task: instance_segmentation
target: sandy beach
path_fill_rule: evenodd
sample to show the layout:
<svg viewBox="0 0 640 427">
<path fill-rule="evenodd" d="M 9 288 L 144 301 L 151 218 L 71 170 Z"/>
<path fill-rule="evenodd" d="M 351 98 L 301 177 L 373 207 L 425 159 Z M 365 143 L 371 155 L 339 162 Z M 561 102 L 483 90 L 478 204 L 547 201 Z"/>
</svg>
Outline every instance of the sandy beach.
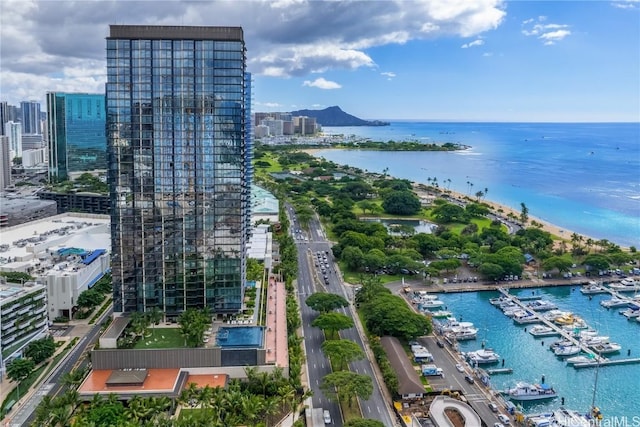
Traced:
<svg viewBox="0 0 640 427">
<path fill-rule="evenodd" d="M 533 220 L 541 225 L 542 229 L 559 238 L 570 242 L 573 231 L 562 228 L 531 215 L 528 215 L 530 224 Z M 461 193 L 451 190 L 443 190 L 441 189 L 436 192 L 426 191 L 420 188 L 428 184 L 412 181 L 414 191 L 421 197 L 433 196 L 435 194 L 440 194 L 444 192 L 453 198 L 461 201 L 470 200 L 474 199 Z M 521 212 L 517 210 L 483 198 L 481 202 L 489 206 L 495 213 L 499 213 L 502 217 L 507 218 L 510 213 L 514 215 L 519 219 Z M 323 149 L 313 148 L 299 150 L 316 157 L 320 151 L 332 148 L 328 147 Z M 585 241 L 590 238 L 596 242 L 600 240 L 589 236 L 581 235 Z"/>
</svg>

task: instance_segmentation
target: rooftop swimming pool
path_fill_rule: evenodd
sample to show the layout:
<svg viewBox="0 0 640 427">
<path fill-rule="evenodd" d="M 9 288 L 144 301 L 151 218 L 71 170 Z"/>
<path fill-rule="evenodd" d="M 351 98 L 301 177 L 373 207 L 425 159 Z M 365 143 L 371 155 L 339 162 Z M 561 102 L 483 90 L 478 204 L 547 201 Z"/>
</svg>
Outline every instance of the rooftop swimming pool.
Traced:
<svg viewBox="0 0 640 427">
<path fill-rule="evenodd" d="M 216 337 L 216 344 L 223 348 L 259 348 L 263 346 L 264 327 L 258 326 L 237 326 L 233 327 L 219 327 Z"/>
</svg>

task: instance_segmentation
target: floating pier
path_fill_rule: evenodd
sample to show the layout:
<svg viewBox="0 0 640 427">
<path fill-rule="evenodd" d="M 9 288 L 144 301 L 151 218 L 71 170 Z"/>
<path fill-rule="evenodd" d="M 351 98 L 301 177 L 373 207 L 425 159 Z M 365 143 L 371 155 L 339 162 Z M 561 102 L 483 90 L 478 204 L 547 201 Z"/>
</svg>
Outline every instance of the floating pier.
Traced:
<svg viewBox="0 0 640 427">
<path fill-rule="evenodd" d="M 576 369 L 589 368 L 593 368 L 607 366 L 620 365 L 635 364 L 640 363 L 640 358 L 628 358 L 624 359 L 616 359 L 612 360 L 608 359 L 603 361 L 597 362 L 598 361 L 579 363 L 575 364 L 572 366 Z"/>
<path fill-rule="evenodd" d="M 553 329 L 566 340 L 570 341 L 574 345 L 580 347 L 581 351 L 591 356 L 594 360 L 594 367 L 600 362 L 601 367 L 605 361 L 609 360 L 602 357 L 583 343 L 575 338 L 571 333 L 563 329 L 554 323 L 546 319 L 537 312 L 529 307 L 527 307 L 521 302 L 519 298 L 513 295 L 509 294 L 507 289 L 501 288 L 497 289 L 504 297 L 508 298 L 523 309 L 532 312 L 533 314 L 540 322 Z"/>
<path fill-rule="evenodd" d="M 512 368 L 495 368 L 493 369 L 487 369 L 487 373 L 490 375 L 501 374 L 510 374 L 514 371 L 513 370 Z"/>
</svg>

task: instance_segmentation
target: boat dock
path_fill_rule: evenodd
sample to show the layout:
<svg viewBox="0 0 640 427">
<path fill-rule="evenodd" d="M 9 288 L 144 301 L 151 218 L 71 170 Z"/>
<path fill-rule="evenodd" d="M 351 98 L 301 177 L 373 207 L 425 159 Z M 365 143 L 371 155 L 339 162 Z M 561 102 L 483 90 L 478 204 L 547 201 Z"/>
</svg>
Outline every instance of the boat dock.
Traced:
<svg viewBox="0 0 640 427">
<path fill-rule="evenodd" d="M 532 312 L 540 322 L 553 329 L 565 339 L 580 347 L 582 352 L 586 353 L 594 360 L 591 362 L 572 364 L 575 369 L 590 368 L 609 366 L 632 364 L 640 363 L 640 358 L 635 358 L 617 359 L 611 360 L 598 355 L 595 351 L 578 340 L 569 332 L 563 329 L 554 323 L 548 320 L 532 309 L 523 305 L 519 298 L 513 295 L 509 294 L 507 289 L 502 288 L 497 289 L 504 297 L 508 298 L 517 305 L 524 309 Z M 608 290 L 612 295 L 623 298 L 614 290 Z M 633 300 L 628 298 L 630 303 Z"/>
<path fill-rule="evenodd" d="M 513 370 L 512 368 L 495 368 L 493 369 L 487 369 L 487 373 L 490 375 L 503 374 L 510 374 L 514 371 Z"/>
<path fill-rule="evenodd" d="M 612 360 L 608 359 L 603 361 L 598 362 L 596 361 L 592 362 L 578 363 L 572 366 L 577 369 L 586 368 L 594 368 L 600 366 L 600 367 L 604 366 L 623 365 L 640 363 L 640 358 L 628 358 L 624 359 L 618 359 Z"/>
<path fill-rule="evenodd" d="M 513 295 L 509 294 L 507 289 L 499 288 L 498 291 L 505 297 L 523 309 L 532 312 L 541 324 L 542 323 L 556 331 L 560 336 L 574 345 L 580 347 L 582 352 L 586 353 L 596 361 L 602 362 L 608 360 L 600 356 L 594 351 L 583 343 L 578 340 L 569 332 L 563 329 L 551 321 L 546 319 L 537 312 L 529 307 L 528 307 L 521 302 L 519 298 Z"/>
</svg>

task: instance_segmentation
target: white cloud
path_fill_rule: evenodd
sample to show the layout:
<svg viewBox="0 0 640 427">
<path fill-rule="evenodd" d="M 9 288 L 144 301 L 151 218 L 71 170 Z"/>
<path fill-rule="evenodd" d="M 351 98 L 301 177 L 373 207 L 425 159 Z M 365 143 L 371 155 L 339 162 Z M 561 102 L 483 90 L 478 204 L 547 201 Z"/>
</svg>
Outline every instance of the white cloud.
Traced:
<svg viewBox="0 0 640 427">
<path fill-rule="evenodd" d="M 342 87 L 341 85 L 335 82 L 327 80 L 321 77 L 313 81 L 305 80 L 302 86 L 311 87 L 315 87 L 321 89 L 329 90 L 334 89 L 338 89 Z"/>
<path fill-rule="evenodd" d="M 614 0 L 611 4 L 613 5 L 611 6 L 621 9 L 626 9 L 635 10 L 640 8 L 640 0 Z"/>
<path fill-rule="evenodd" d="M 466 43 L 461 46 L 461 48 L 467 48 L 476 46 L 480 46 L 484 45 L 484 40 L 478 39 L 468 43 Z"/>
<path fill-rule="evenodd" d="M 537 20 L 532 18 L 523 21 L 523 25 L 522 34 L 526 36 L 534 36 L 542 41 L 546 45 L 552 45 L 570 35 L 569 25 L 565 24 L 545 23 L 548 17 L 544 16 L 539 16 Z"/>
<path fill-rule="evenodd" d="M 314 108 L 320 108 L 324 106 L 321 104 L 312 104 L 311 106 Z"/>
<path fill-rule="evenodd" d="M 247 50 L 248 70 L 254 74 L 282 78 L 320 73 L 334 69 L 356 69 L 376 66 L 375 58 L 366 49 L 393 44 L 397 45 L 420 39 L 444 37 L 474 37 L 498 27 L 506 15 L 505 0 L 435 0 L 341 1 L 273 0 L 231 1 L 224 0 L 170 1 L 154 2 L 151 9 L 148 1 L 122 1 L 116 0 L 82 1 L 1 0 L 3 5 L 0 29 L 0 91 L 4 99 L 14 104 L 21 100 L 24 92 L 43 91 L 35 99 L 43 99 L 45 91 L 55 89 L 39 84 L 29 87 L 16 83 L 15 73 L 24 73 L 23 82 L 49 82 L 55 80 L 62 86 L 87 91 L 76 79 L 77 74 L 97 80 L 90 88 L 104 84 L 105 41 L 110 24 L 165 25 L 238 25 L 243 27 Z"/>
<path fill-rule="evenodd" d="M 383 77 L 384 76 L 391 78 L 396 77 L 396 73 L 392 72 L 382 72 L 380 73 Z"/>
<path fill-rule="evenodd" d="M 491 52 L 486 52 L 481 55 L 484 57 L 489 57 L 493 56 L 493 53 Z"/>
<path fill-rule="evenodd" d="M 550 32 L 542 34 L 539 38 L 543 40 L 545 44 L 549 45 L 561 40 L 571 34 L 571 32 L 567 30 L 558 30 L 556 31 Z"/>
</svg>

